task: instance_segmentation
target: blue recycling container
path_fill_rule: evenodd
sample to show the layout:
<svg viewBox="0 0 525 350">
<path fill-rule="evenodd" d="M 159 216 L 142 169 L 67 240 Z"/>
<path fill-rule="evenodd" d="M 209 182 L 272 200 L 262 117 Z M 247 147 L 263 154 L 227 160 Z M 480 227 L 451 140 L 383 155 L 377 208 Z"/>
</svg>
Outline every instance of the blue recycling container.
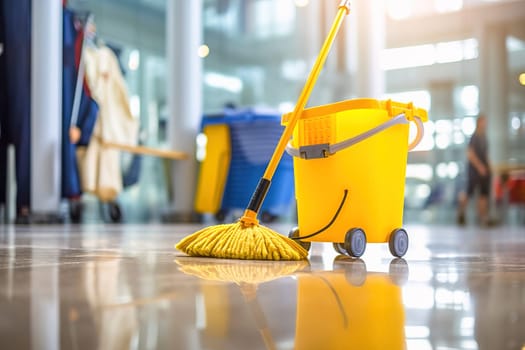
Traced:
<svg viewBox="0 0 525 350">
<path fill-rule="evenodd" d="M 225 213 L 237 209 L 244 209 L 248 204 L 251 196 L 263 174 L 284 129 L 281 123 L 281 116 L 274 111 L 250 108 L 243 109 L 226 109 L 222 115 L 208 115 L 203 117 L 202 127 L 212 124 L 225 124 L 229 126 L 231 143 L 231 157 L 230 166 L 222 199 L 221 211 Z M 272 184 L 260 210 L 264 218 L 269 216 L 278 216 L 288 212 L 293 204 L 294 196 L 293 158 L 285 153 L 280 162 L 272 179 Z"/>
</svg>

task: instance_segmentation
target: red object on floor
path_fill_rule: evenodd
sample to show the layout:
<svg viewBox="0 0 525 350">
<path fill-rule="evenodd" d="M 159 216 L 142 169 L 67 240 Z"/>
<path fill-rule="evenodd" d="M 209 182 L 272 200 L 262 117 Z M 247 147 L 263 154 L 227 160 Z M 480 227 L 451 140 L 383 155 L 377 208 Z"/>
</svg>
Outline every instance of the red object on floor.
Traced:
<svg viewBox="0 0 525 350">
<path fill-rule="evenodd" d="M 509 203 L 516 204 L 524 204 L 525 202 L 525 177 L 522 177 L 518 178 L 513 178 L 509 179 L 508 183 L 509 191 Z"/>
<path fill-rule="evenodd" d="M 525 204 L 525 175 L 521 174 L 517 176 L 511 176 L 507 181 L 502 183 L 500 179 L 498 179 L 494 182 L 495 196 L 497 201 L 501 201 L 504 199 L 505 193 L 508 193 L 508 204 Z"/>
</svg>

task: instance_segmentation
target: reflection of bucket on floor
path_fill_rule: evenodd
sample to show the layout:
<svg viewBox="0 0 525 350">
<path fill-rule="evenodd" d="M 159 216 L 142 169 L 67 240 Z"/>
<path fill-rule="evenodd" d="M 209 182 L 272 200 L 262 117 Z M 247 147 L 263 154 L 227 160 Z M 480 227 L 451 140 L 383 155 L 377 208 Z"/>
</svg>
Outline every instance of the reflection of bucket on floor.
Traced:
<svg viewBox="0 0 525 350">
<path fill-rule="evenodd" d="M 298 275 L 298 290 L 296 324 L 295 349 L 382 349 L 406 349 L 405 341 L 404 324 L 405 318 L 400 287 L 392 281 L 405 279 L 398 272 L 391 274 L 375 272 L 367 273 L 363 260 L 348 260 L 333 271 L 323 271 Z M 406 263 L 401 259 L 393 259 L 398 261 L 407 268 Z"/>
<path fill-rule="evenodd" d="M 368 99 L 356 99 L 308 109 L 304 111 L 294 131 L 293 139 L 287 150 L 294 158 L 295 183 L 299 228 L 291 235 L 302 242 L 315 241 L 339 243 L 350 255 L 359 256 L 364 252 L 366 242 L 388 242 L 397 230 L 404 240 L 397 245 L 392 253 L 397 256 L 402 256 L 409 245 L 405 230 L 399 230 L 402 226 L 405 174 L 407 159 L 407 151 L 417 145 L 422 136 L 422 122 L 427 120 L 427 112 L 408 104 Z M 409 121 L 414 121 L 418 128 L 418 135 L 412 145 L 408 145 Z M 283 124 L 287 123 L 289 115 L 285 115 L 282 120 Z"/>
</svg>

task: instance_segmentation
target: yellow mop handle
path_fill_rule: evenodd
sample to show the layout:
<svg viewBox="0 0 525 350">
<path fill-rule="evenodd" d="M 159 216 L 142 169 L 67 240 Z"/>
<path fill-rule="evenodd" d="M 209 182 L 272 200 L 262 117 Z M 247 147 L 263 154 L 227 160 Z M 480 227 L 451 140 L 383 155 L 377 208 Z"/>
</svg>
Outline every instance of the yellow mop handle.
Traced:
<svg viewBox="0 0 525 350">
<path fill-rule="evenodd" d="M 326 59 L 329 51 L 335 39 L 337 33 L 345 17 L 349 12 L 349 1 L 344 1 L 345 4 L 341 4 L 336 18 L 313 67 L 298 100 L 287 125 L 281 137 L 263 176 L 266 179 L 271 179 L 273 176 L 287 144 L 292 135 L 294 128 L 304 109 Z"/>
<path fill-rule="evenodd" d="M 336 17 L 328 35 L 323 45 L 315 63 L 309 75 L 293 111 L 277 145 L 262 178 L 253 195 L 242 221 L 250 221 L 250 217 L 254 220 L 268 189 L 272 178 L 274 174 L 288 142 L 292 135 L 294 128 L 304 109 L 322 68 L 325 62 L 330 49 L 345 17 L 350 11 L 350 0 L 343 0 L 340 4 Z"/>
</svg>

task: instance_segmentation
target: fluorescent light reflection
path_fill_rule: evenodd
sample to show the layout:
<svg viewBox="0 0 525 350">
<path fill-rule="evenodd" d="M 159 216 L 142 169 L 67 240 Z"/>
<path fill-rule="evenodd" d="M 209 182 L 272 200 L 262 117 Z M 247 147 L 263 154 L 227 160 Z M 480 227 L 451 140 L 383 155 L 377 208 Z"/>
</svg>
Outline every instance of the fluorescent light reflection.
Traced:
<svg viewBox="0 0 525 350">
<path fill-rule="evenodd" d="M 433 350 L 433 348 L 429 341 L 425 339 L 408 339 L 406 340 L 407 350 Z"/>
<path fill-rule="evenodd" d="M 431 166 L 427 164 L 407 164 L 406 173 L 406 177 L 408 178 L 412 178 L 419 179 L 425 181 L 431 181 L 433 177 L 433 171 L 432 166 Z"/>
<path fill-rule="evenodd" d="M 428 44 L 402 47 L 385 49 L 382 54 L 383 70 L 389 70 L 427 66 L 435 64 L 458 62 L 466 60 L 474 59 L 478 57 L 478 44 L 476 39 L 470 38 L 464 40 L 434 43 L 436 44 Z"/>
<path fill-rule="evenodd" d="M 410 339 L 417 338 L 426 338 L 430 335 L 430 331 L 428 327 L 424 326 L 405 326 L 405 334 L 406 338 Z"/>
<path fill-rule="evenodd" d="M 239 93 L 243 88 L 243 84 L 242 80 L 236 77 L 221 74 L 212 72 L 209 72 L 204 75 L 204 81 L 208 86 L 216 88 L 223 89 L 229 91 L 233 93 Z"/>
<path fill-rule="evenodd" d="M 422 309 L 426 310 L 430 309 L 434 307 L 434 288 L 424 285 L 412 285 L 411 288 L 407 288 L 402 290 L 404 303 L 407 309 Z M 412 271 L 411 272 L 410 277 L 413 278 L 414 277 Z"/>
</svg>

